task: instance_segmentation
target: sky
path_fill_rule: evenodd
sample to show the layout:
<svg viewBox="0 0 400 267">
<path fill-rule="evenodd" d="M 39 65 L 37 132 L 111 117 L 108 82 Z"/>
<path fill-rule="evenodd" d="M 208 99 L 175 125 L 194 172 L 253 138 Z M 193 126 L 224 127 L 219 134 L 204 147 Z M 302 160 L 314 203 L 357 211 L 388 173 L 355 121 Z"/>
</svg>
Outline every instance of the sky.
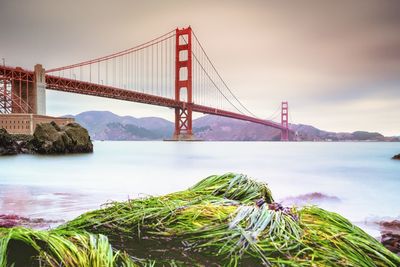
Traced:
<svg viewBox="0 0 400 267">
<path fill-rule="evenodd" d="M 245 0 L 208 1 L 148 0 L 144 1 L 124 0 L 73 0 L 69 1 L 49 0 L 14 0 L 10 1 L 0 0 L 0 57 L 5 59 L 7 65 L 31 69 L 38 62 L 48 69 L 72 64 L 135 46 L 176 28 L 191 26 L 219 71 L 239 99 L 254 113 L 260 117 L 269 118 L 284 99 L 289 102 L 290 123 L 310 124 L 323 130 L 352 132 L 358 130 L 377 131 L 387 135 L 400 135 L 400 1 L 392 0 L 303 0 L 291 1 Z M 108 110 L 120 115 L 129 115 L 137 117 L 158 116 L 173 120 L 173 113 L 170 109 L 108 99 L 56 92 L 47 90 L 47 114 L 52 115 L 76 114 L 88 110 Z"/>
</svg>

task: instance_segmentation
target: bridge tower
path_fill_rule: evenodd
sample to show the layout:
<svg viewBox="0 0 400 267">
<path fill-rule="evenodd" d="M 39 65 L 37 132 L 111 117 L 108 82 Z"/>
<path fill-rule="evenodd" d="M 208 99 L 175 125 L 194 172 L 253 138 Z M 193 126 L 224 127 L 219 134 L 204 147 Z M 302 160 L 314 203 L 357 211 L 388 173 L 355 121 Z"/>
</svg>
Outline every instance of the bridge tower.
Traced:
<svg viewBox="0 0 400 267">
<path fill-rule="evenodd" d="M 281 125 L 283 129 L 281 131 L 281 141 L 289 141 L 289 132 L 288 113 L 288 103 L 287 101 L 283 101 L 281 105 Z"/>
<path fill-rule="evenodd" d="M 35 104 L 35 114 L 44 115 L 46 115 L 46 86 L 45 69 L 40 64 L 36 64 L 34 67 L 34 78 L 33 91 L 34 91 L 36 95 Z"/>
<path fill-rule="evenodd" d="M 191 140 L 193 136 L 192 127 L 192 107 L 193 103 L 192 96 L 192 30 L 190 27 L 176 30 L 175 69 L 175 100 L 178 101 L 183 102 L 183 107 L 175 108 L 175 130 L 173 138 L 175 140 Z M 182 99 L 185 97 L 186 95 L 186 99 Z"/>
</svg>

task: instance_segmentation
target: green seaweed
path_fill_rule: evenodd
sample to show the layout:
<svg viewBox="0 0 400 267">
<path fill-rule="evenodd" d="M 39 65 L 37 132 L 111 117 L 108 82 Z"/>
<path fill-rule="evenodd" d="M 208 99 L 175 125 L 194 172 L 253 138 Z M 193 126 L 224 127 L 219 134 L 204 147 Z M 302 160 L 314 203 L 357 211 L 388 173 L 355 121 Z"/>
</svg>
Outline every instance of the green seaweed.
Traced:
<svg viewBox="0 0 400 267">
<path fill-rule="evenodd" d="M 267 185 L 256 181 L 244 175 L 229 173 L 221 176 L 215 175 L 206 178 L 187 190 L 156 197 L 155 196 L 105 204 L 100 209 L 86 213 L 67 223 L 49 231 L 38 231 L 24 228 L 0 229 L 0 266 L 39 266 L 394 266 L 400 266 L 400 258 L 388 250 L 376 240 L 341 216 L 314 206 L 305 207 L 300 209 L 281 206 L 275 203 Z M 17 265 L 27 261 L 29 265 Z"/>
</svg>

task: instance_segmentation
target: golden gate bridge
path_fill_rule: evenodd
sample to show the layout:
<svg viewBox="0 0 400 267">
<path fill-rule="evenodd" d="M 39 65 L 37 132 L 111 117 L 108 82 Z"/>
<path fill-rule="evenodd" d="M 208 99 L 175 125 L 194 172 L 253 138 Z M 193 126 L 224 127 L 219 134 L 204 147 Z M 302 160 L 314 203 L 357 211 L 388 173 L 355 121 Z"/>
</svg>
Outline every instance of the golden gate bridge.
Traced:
<svg viewBox="0 0 400 267">
<path fill-rule="evenodd" d="M 175 112 L 175 123 L 174 140 L 191 140 L 193 136 L 192 119 L 193 112 L 227 117 L 256 123 L 275 128 L 281 130 L 281 141 L 289 141 L 288 104 L 285 100 L 281 105 L 281 111 L 280 122 L 258 118 L 239 100 L 221 76 L 192 29 L 188 28 L 176 29 L 143 44 L 109 55 L 67 66 L 44 70 L 42 66 L 38 64 L 33 71 L 23 69 L 18 67 L 0 66 L 0 114 L 18 113 L 45 114 L 45 89 L 103 97 L 173 108 Z"/>
</svg>

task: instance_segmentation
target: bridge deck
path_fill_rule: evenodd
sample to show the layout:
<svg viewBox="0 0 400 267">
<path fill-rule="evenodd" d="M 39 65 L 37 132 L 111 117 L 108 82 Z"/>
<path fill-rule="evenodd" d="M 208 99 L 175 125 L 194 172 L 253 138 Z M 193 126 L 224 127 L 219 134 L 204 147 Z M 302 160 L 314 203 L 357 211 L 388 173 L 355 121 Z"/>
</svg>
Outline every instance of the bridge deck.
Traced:
<svg viewBox="0 0 400 267">
<path fill-rule="evenodd" d="M 158 96 L 108 86 L 74 80 L 62 78 L 55 76 L 46 75 L 47 88 L 53 90 L 89 95 L 104 97 L 135 102 L 161 106 L 173 108 L 177 107 L 182 108 L 188 103 Z M 205 106 L 193 104 L 191 109 L 195 112 L 220 116 L 247 121 L 271 127 L 282 130 L 286 129 L 279 124 L 272 121 L 265 120 L 241 114 L 228 111 Z"/>
</svg>

